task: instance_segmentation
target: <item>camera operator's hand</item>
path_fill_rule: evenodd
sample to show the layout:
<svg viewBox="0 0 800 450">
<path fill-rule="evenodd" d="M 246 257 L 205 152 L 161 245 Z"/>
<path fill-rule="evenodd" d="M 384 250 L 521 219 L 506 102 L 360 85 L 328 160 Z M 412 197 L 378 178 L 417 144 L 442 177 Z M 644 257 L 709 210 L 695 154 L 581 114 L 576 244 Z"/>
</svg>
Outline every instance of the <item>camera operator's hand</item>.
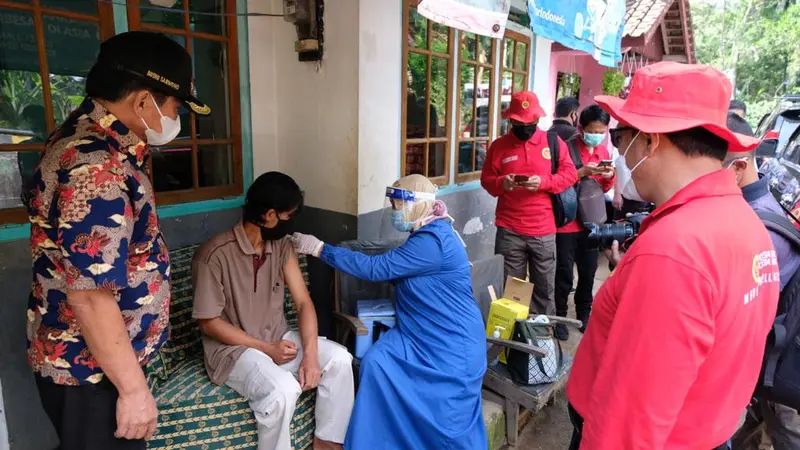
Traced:
<svg viewBox="0 0 800 450">
<path fill-rule="evenodd" d="M 610 249 L 604 249 L 603 252 L 606 257 L 614 266 L 619 265 L 623 255 L 620 251 L 619 246 L 619 241 L 614 240 L 612 244 Z"/>
</svg>

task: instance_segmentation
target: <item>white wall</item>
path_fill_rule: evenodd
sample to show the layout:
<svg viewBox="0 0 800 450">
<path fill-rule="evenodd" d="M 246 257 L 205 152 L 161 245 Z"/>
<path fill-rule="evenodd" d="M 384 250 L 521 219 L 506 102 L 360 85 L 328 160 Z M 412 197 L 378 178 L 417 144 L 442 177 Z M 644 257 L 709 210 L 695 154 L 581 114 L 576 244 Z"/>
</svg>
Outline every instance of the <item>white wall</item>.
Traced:
<svg viewBox="0 0 800 450">
<path fill-rule="evenodd" d="M 338 0 L 325 8 L 324 27 L 324 55 L 322 63 L 298 62 L 294 47 L 296 33 L 293 25 L 278 17 L 250 17 L 248 25 L 249 33 L 254 172 L 255 177 L 269 170 L 277 170 L 291 175 L 306 192 L 306 203 L 310 206 L 350 214 L 357 214 L 358 152 L 358 81 L 359 77 L 358 44 L 358 28 L 354 25 L 359 13 L 359 0 Z M 248 12 L 276 13 L 283 10 L 279 0 L 248 0 Z"/>
<path fill-rule="evenodd" d="M 360 31 L 358 41 L 358 78 L 360 82 L 358 88 L 358 213 L 362 214 L 382 208 L 385 196 L 385 187 L 397 179 L 400 173 L 401 109 L 402 96 L 400 91 L 402 71 L 402 2 L 398 0 L 361 0 L 357 27 Z"/>
<path fill-rule="evenodd" d="M 551 55 L 552 41 L 539 36 L 535 36 L 533 72 L 533 91 L 539 98 L 540 102 L 546 113 L 546 117 L 539 121 L 541 129 L 548 129 L 552 122 L 552 117 L 555 100 L 554 98 L 555 94 L 554 89 L 551 89 L 550 75 Z"/>
</svg>

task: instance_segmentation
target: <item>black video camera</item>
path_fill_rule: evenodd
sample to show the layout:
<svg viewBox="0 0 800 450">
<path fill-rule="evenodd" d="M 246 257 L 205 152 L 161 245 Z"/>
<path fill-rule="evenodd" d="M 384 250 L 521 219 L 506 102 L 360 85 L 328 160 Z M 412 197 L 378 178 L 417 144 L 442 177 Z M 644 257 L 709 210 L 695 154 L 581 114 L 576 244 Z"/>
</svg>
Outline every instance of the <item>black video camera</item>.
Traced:
<svg viewBox="0 0 800 450">
<path fill-rule="evenodd" d="M 638 235 L 642 223 L 649 213 L 643 212 L 629 215 L 628 217 L 614 223 L 606 224 L 585 223 L 584 225 L 589 231 L 588 239 L 590 243 L 596 244 L 601 248 L 610 248 L 615 239 L 620 245 L 621 249 L 625 250 L 630 246 Z"/>
</svg>

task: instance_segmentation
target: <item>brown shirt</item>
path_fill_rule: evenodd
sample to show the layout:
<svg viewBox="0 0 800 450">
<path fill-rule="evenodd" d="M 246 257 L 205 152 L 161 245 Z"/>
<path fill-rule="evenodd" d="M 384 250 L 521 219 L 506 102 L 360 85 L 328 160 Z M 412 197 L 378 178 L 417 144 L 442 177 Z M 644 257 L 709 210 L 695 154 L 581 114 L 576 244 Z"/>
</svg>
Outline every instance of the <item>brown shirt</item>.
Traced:
<svg viewBox="0 0 800 450">
<path fill-rule="evenodd" d="M 280 340 L 286 331 L 284 312 L 284 284 L 283 267 L 294 248 L 288 238 L 265 242 L 264 255 L 259 255 L 247 237 L 243 226 L 240 222 L 232 229 L 213 237 L 196 252 L 193 261 L 194 304 L 193 317 L 197 319 L 208 319 L 219 318 L 241 329 L 251 336 L 266 342 Z M 218 384 L 224 384 L 237 360 L 247 347 L 226 345 L 204 334 L 203 341 L 206 368 L 212 381 Z"/>
</svg>

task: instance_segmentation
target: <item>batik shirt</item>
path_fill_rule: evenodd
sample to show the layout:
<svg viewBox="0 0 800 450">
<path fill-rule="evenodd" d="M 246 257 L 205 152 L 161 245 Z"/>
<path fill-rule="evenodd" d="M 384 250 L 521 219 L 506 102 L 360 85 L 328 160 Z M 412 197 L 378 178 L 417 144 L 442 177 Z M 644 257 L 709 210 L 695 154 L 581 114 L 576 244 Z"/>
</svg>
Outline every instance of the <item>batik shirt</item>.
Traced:
<svg viewBox="0 0 800 450">
<path fill-rule="evenodd" d="M 141 364 L 145 364 L 168 338 L 169 264 L 168 252 L 159 227 L 152 187 L 145 170 L 148 147 L 119 120 L 91 99 L 86 99 L 48 141 L 31 184 L 33 188 L 29 205 L 33 270 L 33 282 L 28 311 L 28 359 L 35 373 L 46 380 L 63 385 L 97 384 L 104 376 L 88 347 L 66 298 L 70 290 L 106 290 L 114 296 L 120 309 L 134 350 Z"/>
</svg>

